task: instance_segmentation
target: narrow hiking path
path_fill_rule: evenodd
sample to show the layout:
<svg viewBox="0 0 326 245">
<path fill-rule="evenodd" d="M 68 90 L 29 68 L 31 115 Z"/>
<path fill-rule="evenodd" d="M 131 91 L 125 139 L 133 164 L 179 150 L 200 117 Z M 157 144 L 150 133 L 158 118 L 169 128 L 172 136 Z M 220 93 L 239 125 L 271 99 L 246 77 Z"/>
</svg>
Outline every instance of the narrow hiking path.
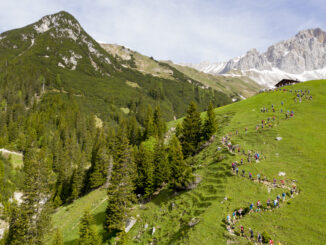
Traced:
<svg viewBox="0 0 326 245">
<path fill-rule="evenodd" d="M 251 172 L 245 173 L 245 170 L 239 171 L 241 166 L 249 164 L 254 167 L 255 164 L 258 164 L 266 159 L 260 152 L 253 150 L 244 151 L 239 144 L 235 144 L 234 140 L 239 134 L 239 130 L 236 130 L 235 133 L 229 133 L 222 138 L 221 141 L 222 146 L 226 149 L 234 156 L 242 156 L 240 164 L 236 161 L 232 162 L 230 170 L 232 176 L 242 178 L 248 179 L 254 183 L 266 186 L 269 192 L 276 189 L 281 191 L 274 200 L 268 199 L 266 205 L 262 204 L 259 199 L 255 206 L 253 201 L 246 207 L 236 208 L 232 213 L 232 217 L 229 213 L 225 220 L 226 228 L 229 234 L 233 236 L 243 237 L 250 241 L 259 244 L 263 242 L 262 232 L 253 231 L 249 228 L 251 235 L 247 236 L 244 231 L 245 231 L 243 225 L 238 233 L 236 230 L 235 225 L 243 218 L 257 212 L 270 212 L 281 207 L 299 194 L 300 192 L 297 186 L 296 180 L 291 180 L 287 178 L 283 178 L 278 184 L 275 178 L 270 178 L 257 174 L 255 178 Z M 254 125 L 256 133 L 261 133 L 262 130 L 268 130 L 280 124 L 280 118 L 276 119 L 276 116 L 278 112 L 286 116 L 283 120 L 294 119 L 294 114 L 293 110 L 285 109 L 283 101 L 281 103 L 281 109 L 277 112 L 273 104 L 266 107 L 261 108 L 259 112 L 263 113 L 268 112 L 268 108 L 273 114 L 273 116 L 261 120 L 261 125 Z M 309 90 L 307 91 L 298 90 L 293 91 L 288 89 L 279 89 L 283 92 L 295 93 L 294 103 L 300 103 L 304 100 L 313 100 Z M 282 140 L 282 137 L 276 137 L 276 140 Z M 244 130 L 246 135 L 248 131 L 247 127 Z M 228 240 L 228 244 L 233 242 L 232 240 Z M 285 173 L 284 173 L 278 176 L 285 176 Z M 256 238 L 254 235 L 256 233 Z"/>
</svg>

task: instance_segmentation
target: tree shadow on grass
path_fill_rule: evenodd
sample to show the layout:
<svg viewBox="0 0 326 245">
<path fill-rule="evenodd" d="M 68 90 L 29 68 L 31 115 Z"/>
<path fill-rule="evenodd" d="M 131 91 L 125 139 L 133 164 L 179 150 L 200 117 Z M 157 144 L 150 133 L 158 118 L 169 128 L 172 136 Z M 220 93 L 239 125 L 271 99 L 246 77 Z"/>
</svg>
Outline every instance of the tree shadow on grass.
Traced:
<svg viewBox="0 0 326 245">
<path fill-rule="evenodd" d="M 98 226 L 104 226 L 105 220 L 105 211 L 97 213 L 93 216 L 94 218 L 95 224 Z M 103 243 L 107 244 L 107 241 L 111 239 L 113 235 L 106 232 L 104 228 L 100 230 L 99 235 L 102 239 Z"/>
</svg>

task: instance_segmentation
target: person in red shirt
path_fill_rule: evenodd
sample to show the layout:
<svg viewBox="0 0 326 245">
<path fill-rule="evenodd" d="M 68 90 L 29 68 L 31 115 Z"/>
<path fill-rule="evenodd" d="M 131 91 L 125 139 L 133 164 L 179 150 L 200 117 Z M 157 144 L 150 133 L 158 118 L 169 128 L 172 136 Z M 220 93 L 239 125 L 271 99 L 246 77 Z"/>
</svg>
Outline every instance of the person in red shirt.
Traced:
<svg viewBox="0 0 326 245">
<path fill-rule="evenodd" d="M 275 244 L 274 243 L 272 239 L 271 239 L 269 243 L 271 245 Z"/>
</svg>

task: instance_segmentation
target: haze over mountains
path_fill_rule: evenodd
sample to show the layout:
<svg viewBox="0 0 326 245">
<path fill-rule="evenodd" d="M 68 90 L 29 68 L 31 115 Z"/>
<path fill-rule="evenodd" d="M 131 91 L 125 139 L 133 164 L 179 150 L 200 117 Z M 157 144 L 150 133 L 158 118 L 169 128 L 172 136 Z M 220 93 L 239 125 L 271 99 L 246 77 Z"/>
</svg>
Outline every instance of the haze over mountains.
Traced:
<svg viewBox="0 0 326 245">
<path fill-rule="evenodd" d="M 255 49 L 249 50 L 246 54 L 232 59 L 226 62 L 214 63 L 205 62 L 198 64 L 184 64 L 204 72 L 217 75 L 224 74 L 229 74 L 232 76 L 247 76 L 260 84 L 267 86 L 271 86 L 281 79 L 286 78 L 297 79 L 301 81 L 324 78 L 326 77 L 326 34 L 321 28 L 302 30 L 293 37 L 287 40 L 275 44 L 269 47 L 266 52 L 260 53 Z"/>
</svg>

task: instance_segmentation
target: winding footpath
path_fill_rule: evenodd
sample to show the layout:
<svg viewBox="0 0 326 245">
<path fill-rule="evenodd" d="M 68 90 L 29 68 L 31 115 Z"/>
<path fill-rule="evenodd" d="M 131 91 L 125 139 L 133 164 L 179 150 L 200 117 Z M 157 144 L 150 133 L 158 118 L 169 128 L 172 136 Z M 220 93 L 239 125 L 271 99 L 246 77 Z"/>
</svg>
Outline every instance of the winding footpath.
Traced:
<svg viewBox="0 0 326 245">
<path fill-rule="evenodd" d="M 253 202 L 249 207 L 236 208 L 233 213 L 228 215 L 225 221 L 227 231 L 232 236 L 241 236 L 250 241 L 255 242 L 255 244 L 261 244 L 263 238 L 261 232 L 254 231 L 256 234 L 260 234 L 260 239 L 258 236 L 254 236 L 254 232 L 252 231 L 252 235 L 246 236 L 244 227 L 242 231 L 236 232 L 235 226 L 240 220 L 249 215 L 256 212 L 265 212 L 274 210 L 281 207 L 286 203 L 297 196 L 300 192 L 296 185 L 296 181 L 287 179 L 279 181 L 282 183 L 278 183 L 274 177 L 272 182 L 265 175 L 263 179 L 259 174 L 255 179 L 249 171 L 247 176 L 244 170 L 240 172 L 239 167 L 245 164 L 259 162 L 265 157 L 259 155 L 256 151 L 249 150 L 247 155 L 244 150 L 240 151 L 240 145 L 232 145 L 231 140 L 232 133 L 227 134 L 229 135 L 224 136 L 221 140 L 222 145 L 233 155 L 244 155 L 245 161 L 241 160 L 241 164 L 236 162 L 232 163 L 231 172 L 233 176 L 237 177 L 247 178 L 255 183 L 264 185 L 268 188 L 268 192 L 274 189 L 278 189 L 282 190 L 282 193 L 278 194 L 274 201 L 269 199 L 268 198 L 266 206 L 258 201 L 255 206 Z M 281 89 L 277 89 L 277 91 L 295 93 L 295 102 L 300 102 L 304 99 L 308 100 L 312 100 L 312 97 L 309 91 Z M 273 128 L 275 121 L 275 116 L 262 121 L 261 125 L 254 125 L 257 132 L 262 129 Z M 282 106 L 281 113 L 285 113 L 285 117 L 286 119 L 295 117 L 293 111 L 283 111 L 283 101 Z M 275 112 L 276 111 L 273 105 L 271 105 L 271 111 Z M 260 112 L 266 112 L 265 106 Z M 237 130 L 235 134 L 237 136 L 239 131 Z M 229 240 L 228 244 L 234 242 Z M 245 128 L 245 132 L 247 132 L 248 128 Z M 251 153 L 255 151 L 255 155 Z"/>
</svg>

